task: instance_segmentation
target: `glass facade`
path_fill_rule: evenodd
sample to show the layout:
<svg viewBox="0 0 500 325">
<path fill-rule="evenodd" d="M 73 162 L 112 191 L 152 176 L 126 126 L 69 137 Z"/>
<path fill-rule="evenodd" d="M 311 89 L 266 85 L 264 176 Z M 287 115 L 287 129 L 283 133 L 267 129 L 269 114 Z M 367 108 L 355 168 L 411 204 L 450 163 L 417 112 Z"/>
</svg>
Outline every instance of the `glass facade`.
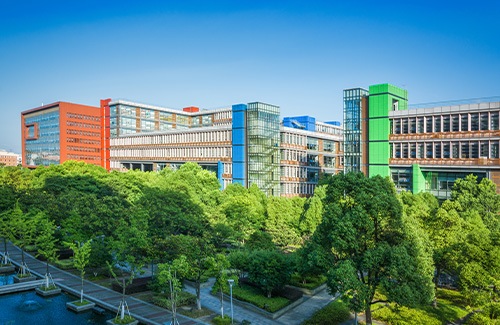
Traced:
<svg viewBox="0 0 500 325">
<path fill-rule="evenodd" d="M 248 185 L 256 184 L 262 191 L 268 195 L 280 196 L 280 120 L 280 114 L 279 107 L 262 103 L 248 103 L 247 114 L 247 130 L 248 152 Z"/>
<path fill-rule="evenodd" d="M 361 172 L 362 147 L 362 134 L 361 125 L 362 121 L 361 117 L 362 111 L 362 98 L 368 95 L 368 91 L 361 88 L 357 88 L 353 89 L 344 90 L 344 168 L 344 173 L 353 172 Z"/>
<path fill-rule="evenodd" d="M 59 108 L 57 107 L 26 118 L 24 123 L 27 129 L 26 131 L 28 136 L 25 145 L 25 156 L 23 158 L 27 165 L 34 166 L 42 165 L 59 164 L 60 162 L 60 143 Z"/>
</svg>

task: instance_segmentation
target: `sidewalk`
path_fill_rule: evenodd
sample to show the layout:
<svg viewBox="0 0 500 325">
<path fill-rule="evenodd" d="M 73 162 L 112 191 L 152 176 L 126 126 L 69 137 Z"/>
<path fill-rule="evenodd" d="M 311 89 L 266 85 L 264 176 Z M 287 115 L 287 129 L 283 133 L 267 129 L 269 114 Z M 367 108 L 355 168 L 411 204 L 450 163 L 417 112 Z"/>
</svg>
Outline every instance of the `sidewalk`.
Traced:
<svg viewBox="0 0 500 325">
<path fill-rule="evenodd" d="M 241 322 L 244 320 L 250 321 L 252 325 L 298 325 L 312 316 L 317 310 L 321 309 L 334 299 L 325 289 L 314 296 L 304 296 L 304 301 L 303 303 L 274 320 L 264 317 L 264 316 L 241 307 L 237 306 L 233 303 L 233 316 L 236 321 Z M 211 287 L 215 280 L 214 277 L 208 280 L 209 285 L 201 288 L 201 302 L 202 306 L 213 311 L 220 316 L 221 311 L 219 298 L 210 294 Z M 224 300 L 223 304 L 224 308 L 224 315 L 231 316 L 230 301 Z M 195 295 L 195 288 L 191 286 L 186 285 L 184 290 Z"/>
</svg>

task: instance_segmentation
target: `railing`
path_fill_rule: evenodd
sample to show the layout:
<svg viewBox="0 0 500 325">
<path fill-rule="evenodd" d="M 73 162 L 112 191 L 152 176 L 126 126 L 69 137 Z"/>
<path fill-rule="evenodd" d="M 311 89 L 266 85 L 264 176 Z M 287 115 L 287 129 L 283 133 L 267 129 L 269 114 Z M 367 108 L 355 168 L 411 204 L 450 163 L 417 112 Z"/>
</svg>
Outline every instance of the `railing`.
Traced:
<svg viewBox="0 0 500 325">
<path fill-rule="evenodd" d="M 493 96 L 489 97 L 485 97 L 468 99 L 433 102 L 423 103 L 412 104 L 408 105 L 408 109 L 428 108 L 435 107 L 454 106 L 472 104 L 482 103 L 489 102 L 500 102 L 500 96 Z"/>
</svg>

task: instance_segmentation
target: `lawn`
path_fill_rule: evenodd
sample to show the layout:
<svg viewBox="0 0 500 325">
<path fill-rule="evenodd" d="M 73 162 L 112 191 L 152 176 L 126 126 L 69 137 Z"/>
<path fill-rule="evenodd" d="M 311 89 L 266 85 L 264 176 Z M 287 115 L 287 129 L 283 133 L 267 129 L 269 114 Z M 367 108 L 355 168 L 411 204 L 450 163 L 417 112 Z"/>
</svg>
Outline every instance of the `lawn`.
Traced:
<svg viewBox="0 0 500 325">
<path fill-rule="evenodd" d="M 452 290 L 444 289 L 438 289 L 436 293 L 437 297 L 437 308 L 430 306 L 424 306 L 416 308 L 410 308 L 398 306 L 394 304 L 377 304 L 372 307 L 372 314 L 373 318 L 387 323 L 393 325 L 417 325 L 421 324 L 438 325 L 450 323 L 465 316 L 470 312 L 465 309 L 466 305 L 460 293 Z"/>
<path fill-rule="evenodd" d="M 269 298 L 259 289 L 244 283 L 240 283 L 237 285 L 233 286 L 232 293 L 233 291 L 233 298 L 250 303 L 258 307 L 270 312 L 275 312 L 289 305 L 292 301 L 286 298 L 278 296 L 274 296 Z M 225 294 L 229 294 L 229 291 L 225 292 Z M 217 291 L 217 293 L 213 292 L 213 294 L 219 294 Z"/>
<path fill-rule="evenodd" d="M 302 325 L 326 325 L 324 324 L 332 325 L 336 325 L 342 323 L 350 318 L 350 312 L 346 304 L 340 299 L 337 299 L 332 302 L 322 309 L 316 312 L 309 320 L 305 321 Z"/>
</svg>

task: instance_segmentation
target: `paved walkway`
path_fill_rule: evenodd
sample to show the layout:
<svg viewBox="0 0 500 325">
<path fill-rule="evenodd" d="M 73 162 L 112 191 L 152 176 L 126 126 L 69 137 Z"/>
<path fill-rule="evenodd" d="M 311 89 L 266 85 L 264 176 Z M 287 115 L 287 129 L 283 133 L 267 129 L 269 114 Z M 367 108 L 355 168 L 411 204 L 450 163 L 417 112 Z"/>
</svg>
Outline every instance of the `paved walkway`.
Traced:
<svg viewBox="0 0 500 325">
<path fill-rule="evenodd" d="M 325 289 L 313 296 L 304 296 L 304 302 L 274 320 L 268 318 L 258 313 L 233 304 L 233 313 L 235 321 L 241 322 L 245 320 L 250 321 L 252 325 L 298 325 L 309 318 L 318 310 L 322 308 L 335 299 Z M 162 324 L 169 324 L 172 314 L 167 310 L 127 295 L 126 299 L 132 315 L 142 323 L 155 325 Z M 86 299 L 93 301 L 97 304 L 108 309 L 116 311 L 121 299 L 121 294 L 112 290 L 89 281 L 84 281 L 84 295 Z M 49 270 L 56 284 L 65 290 L 79 297 L 81 285 L 81 279 L 77 276 L 49 265 Z M 214 279 L 212 278 L 207 286 L 201 288 L 201 305 L 219 315 L 221 314 L 219 298 L 210 294 L 210 290 Z M 46 264 L 30 255 L 25 253 L 25 260 L 32 273 L 40 277 L 44 276 L 46 269 Z M 21 250 L 9 242 L 8 247 L 10 257 L 14 264 L 21 259 Z M 179 315 L 178 320 L 181 325 L 204 324 L 204 322 Z M 224 315 L 231 316 L 230 301 L 224 300 Z M 195 295 L 195 288 L 186 285 L 185 290 Z"/>
<path fill-rule="evenodd" d="M 132 315 L 142 323 L 154 325 L 168 324 L 171 319 L 171 313 L 167 310 L 140 300 L 133 297 L 127 296 L 126 300 Z M 112 290 L 89 281 L 84 281 L 84 297 L 107 309 L 116 311 L 122 298 L 121 294 Z M 49 271 L 57 285 L 66 291 L 80 297 L 81 278 L 72 274 L 49 265 Z M 32 274 L 43 277 L 46 270 L 46 264 L 30 255 L 25 253 L 25 261 Z M 8 249 L 10 257 L 13 263 L 19 265 L 17 262 L 21 261 L 21 250 L 8 242 Z M 204 323 L 179 315 L 178 320 L 180 325 L 187 325 L 202 324 Z"/>
<path fill-rule="evenodd" d="M 335 299 L 326 291 L 326 289 L 311 297 L 304 295 L 304 302 L 298 306 L 290 310 L 280 317 L 274 320 L 267 318 L 260 314 L 239 306 L 236 306 L 233 302 L 233 314 L 236 321 L 241 322 L 244 320 L 250 321 L 252 325 L 254 324 L 263 325 L 298 325 L 312 316 L 317 310 L 321 309 Z M 219 315 L 221 314 L 220 298 L 209 294 L 214 280 L 213 278 L 209 280 L 209 285 L 201 288 L 201 302 L 202 306 L 213 311 Z M 230 301 L 224 300 L 223 304 L 224 308 L 224 315 L 231 316 Z M 185 290 L 195 295 L 195 288 L 186 285 Z"/>
</svg>

